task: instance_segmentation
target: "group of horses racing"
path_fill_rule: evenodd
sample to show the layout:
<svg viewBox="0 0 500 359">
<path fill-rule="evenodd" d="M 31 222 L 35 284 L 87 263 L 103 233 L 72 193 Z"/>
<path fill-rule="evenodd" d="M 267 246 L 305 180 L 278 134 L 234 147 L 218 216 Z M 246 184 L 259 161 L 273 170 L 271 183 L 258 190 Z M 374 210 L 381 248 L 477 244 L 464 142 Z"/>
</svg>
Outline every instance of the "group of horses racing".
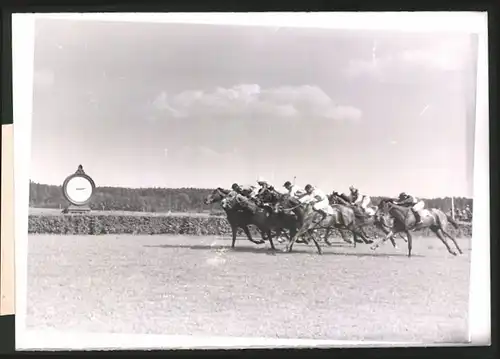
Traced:
<svg viewBox="0 0 500 359">
<path fill-rule="evenodd" d="M 439 209 L 433 208 L 423 210 L 420 222 L 417 221 L 411 209 L 397 204 L 393 198 L 382 198 L 372 212 L 360 214 L 359 210 L 354 206 L 348 203 L 340 203 L 332 196 L 328 196 L 330 204 L 330 210 L 326 216 L 316 211 L 311 203 L 303 203 L 295 197 L 287 193 L 281 193 L 270 186 L 260 191 L 255 198 L 236 199 L 230 196 L 231 190 L 217 188 L 204 200 L 205 204 L 219 203 L 224 210 L 232 230 L 232 246 L 234 249 L 238 228 L 242 229 L 250 241 L 256 244 L 261 244 L 269 241 L 272 251 L 276 250 L 273 241 L 273 237 L 285 236 L 289 239 L 285 250 L 291 253 L 294 243 L 314 243 L 319 254 L 323 253 L 316 237 L 320 231 L 324 231 L 323 241 L 331 247 L 328 237 L 333 229 L 337 229 L 341 234 L 343 240 L 356 246 L 356 243 L 373 244 L 370 248 L 374 250 L 389 239 L 396 249 L 395 237 L 399 236 L 404 239 L 408 247 L 408 257 L 412 255 L 412 231 L 428 228 L 442 241 L 451 255 L 458 255 L 446 239 L 450 238 L 459 254 L 463 253 L 455 238 L 446 231 L 449 223 L 458 229 L 458 225 L 453 218 Z M 372 224 L 385 234 L 382 238 L 374 241 L 367 236 L 363 228 Z M 249 229 L 250 224 L 254 226 L 260 231 L 262 240 L 253 239 Z M 353 242 L 346 236 L 346 232 L 351 232 L 353 236 Z"/>
</svg>

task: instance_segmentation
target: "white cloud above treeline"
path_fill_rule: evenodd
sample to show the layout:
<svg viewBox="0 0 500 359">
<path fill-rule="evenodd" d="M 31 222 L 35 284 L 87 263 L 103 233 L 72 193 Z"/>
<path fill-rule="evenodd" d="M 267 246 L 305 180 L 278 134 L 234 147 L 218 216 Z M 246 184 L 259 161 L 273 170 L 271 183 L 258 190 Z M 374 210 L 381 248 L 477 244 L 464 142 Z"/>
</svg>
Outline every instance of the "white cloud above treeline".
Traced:
<svg viewBox="0 0 500 359">
<path fill-rule="evenodd" d="M 359 120 L 362 115 L 362 111 L 356 107 L 338 104 L 319 87 L 307 85 L 301 86 L 286 86 L 270 88 L 262 88 L 256 84 L 242 84 L 227 88 L 219 87 L 211 91 L 189 90 L 171 96 L 163 92 L 153 101 L 154 108 L 167 112 L 171 116 L 179 118 L 203 116 L 242 117 L 284 118 L 325 119 L 344 121 Z"/>
</svg>

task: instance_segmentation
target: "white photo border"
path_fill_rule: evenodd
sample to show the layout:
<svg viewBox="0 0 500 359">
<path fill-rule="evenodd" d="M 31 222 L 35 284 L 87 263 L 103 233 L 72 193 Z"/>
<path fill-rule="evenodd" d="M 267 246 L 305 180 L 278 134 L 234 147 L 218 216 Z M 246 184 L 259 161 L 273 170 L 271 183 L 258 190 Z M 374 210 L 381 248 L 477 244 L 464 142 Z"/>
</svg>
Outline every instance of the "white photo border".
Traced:
<svg viewBox="0 0 500 359">
<path fill-rule="evenodd" d="M 488 63 L 487 12 L 343 12 L 329 13 L 282 12 L 278 13 L 76 13 L 12 14 L 13 83 L 14 145 L 14 180 L 16 291 L 16 350 L 132 349 L 215 348 L 316 347 L 347 347 L 444 346 L 491 345 L 490 277 L 489 132 Z M 210 24 L 254 26 L 295 27 L 308 27 L 338 29 L 379 30 L 397 30 L 409 32 L 434 32 L 438 31 L 472 33 L 477 34 L 479 39 L 478 53 L 474 164 L 474 207 L 470 281 L 469 344 L 444 344 L 340 341 L 221 337 L 205 337 L 69 333 L 25 330 L 26 310 L 28 214 L 29 194 L 29 169 L 30 165 L 34 51 L 34 19 L 61 19 L 89 21 L 106 21 Z"/>
</svg>

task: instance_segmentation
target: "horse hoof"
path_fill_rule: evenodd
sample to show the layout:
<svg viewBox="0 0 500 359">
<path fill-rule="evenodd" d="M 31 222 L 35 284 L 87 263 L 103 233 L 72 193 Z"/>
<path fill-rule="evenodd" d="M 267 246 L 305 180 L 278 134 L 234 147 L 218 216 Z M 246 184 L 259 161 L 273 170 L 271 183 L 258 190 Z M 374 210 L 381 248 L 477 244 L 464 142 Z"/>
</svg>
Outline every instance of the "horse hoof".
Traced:
<svg viewBox="0 0 500 359">
<path fill-rule="evenodd" d="M 373 246 L 372 246 L 369 248 L 373 251 L 376 250 L 377 247 Z"/>
<path fill-rule="evenodd" d="M 366 244 L 372 244 L 373 242 L 373 240 L 368 240 L 367 239 Z"/>
</svg>

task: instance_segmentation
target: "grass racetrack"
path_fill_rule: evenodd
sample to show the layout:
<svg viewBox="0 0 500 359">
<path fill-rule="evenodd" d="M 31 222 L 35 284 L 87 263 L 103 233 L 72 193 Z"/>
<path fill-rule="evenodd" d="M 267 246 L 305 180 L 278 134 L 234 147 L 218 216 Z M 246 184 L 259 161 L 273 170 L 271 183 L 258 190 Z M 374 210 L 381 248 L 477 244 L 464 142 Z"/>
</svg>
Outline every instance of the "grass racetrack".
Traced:
<svg viewBox="0 0 500 359">
<path fill-rule="evenodd" d="M 258 337 L 433 342 L 466 342 L 469 287 L 470 238 L 458 238 L 464 255 L 452 257 L 440 241 L 433 237 L 414 237 L 413 258 L 407 258 L 406 244 L 398 238 L 399 249 L 394 249 L 389 242 L 372 252 L 368 245 L 360 244 L 355 248 L 337 239 L 332 247 L 324 246 L 324 254 L 318 257 L 314 245 L 295 244 L 293 253 L 268 254 L 268 244 L 257 246 L 244 239 L 237 240 L 235 249 L 231 251 L 229 236 L 210 236 L 130 235 L 29 235 L 27 328 L 41 330 L 48 328 L 60 330 L 117 333 L 240 336 Z"/>
</svg>

